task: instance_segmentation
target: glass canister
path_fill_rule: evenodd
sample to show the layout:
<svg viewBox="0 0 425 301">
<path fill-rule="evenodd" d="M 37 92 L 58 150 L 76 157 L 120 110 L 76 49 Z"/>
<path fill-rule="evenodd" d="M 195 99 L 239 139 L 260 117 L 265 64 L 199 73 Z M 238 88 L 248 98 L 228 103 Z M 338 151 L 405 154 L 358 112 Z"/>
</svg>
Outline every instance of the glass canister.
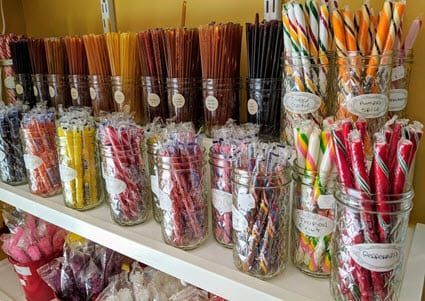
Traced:
<svg viewBox="0 0 425 301">
<path fill-rule="evenodd" d="M 89 87 L 89 95 L 91 100 L 91 104 L 93 111 L 94 117 L 100 117 L 102 112 L 114 112 L 114 106 L 112 98 L 111 82 L 109 76 L 93 75 L 88 75 Z"/>
<path fill-rule="evenodd" d="M 144 123 L 145 119 L 143 115 L 142 102 L 140 92 L 140 87 L 139 82 L 135 79 L 128 78 L 124 78 L 120 76 L 111 77 L 113 100 L 114 98 L 115 111 L 120 112 L 125 112 L 133 114 L 136 122 L 140 124 Z"/>
<path fill-rule="evenodd" d="M 400 117 L 404 117 L 407 104 L 408 98 L 409 87 L 414 58 L 412 50 L 411 50 L 406 53 L 403 51 L 395 52 L 393 58 L 393 65 L 391 79 L 391 87 L 389 95 L 389 106 L 388 113 L 390 118 L 395 115 Z"/>
<path fill-rule="evenodd" d="M 35 100 L 33 91 L 33 87 L 30 74 L 16 74 L 15 79 L 15 83 L 16 99 L 26 105 L 32 108 L 35 104 Z"/>
<path fill-rule="evenodd" d="M 71 102 L 70 101 L 70 97 L 69 86 L 67 82 L 66 76 L 61 74 L 47 74 L 48 89 L 50 98 L 50 105 L 56 108 L 65 108 L 69 106 Z"/>
<path fill-rule="evenodd" d="M 162 219 L 162 212 L 160 207 L 159 198 L 159 194 L 162 192 L 159 190 L 158 179 L 158 170 L 156 162 L 157 162 L 158 150 L 158 145 L 155 141 L 156 139 L 152 138 L 147 140 L 146 144 L 147 146 L 147 160 L 149 168 L 150 182 L 151 190 L 150 190 L 153 203 L 153 215 L 156 222 L 161 223 Z"/>
<path fill-rule="evenodd" d="M 33 86 L 33 92 L 36 102 L 36 103 L 45 102 L 49 101 L 49 99 L 47 79 L 46 75 L 42 74 L 32 74 L 31 77 L 32 82 Z"/>
<path fill-rule="evenodd" d="M 280 124 L 282 85 L 282 80 L 273 78 L 269 79 L 261 78 L 249 78 L 247 81 L 247 96 L 248 100 L 247 102 L 248 122 L 256 124 L 260 126 L 260 137 L 267 140 L 275 140 L 279 138 L 280 130 Z"/>
<path fill-rule="evenodd" d="M 333 235 L 331 251 L 332 257 L 331 282 L 331 290 L 335 300 L 398 300 L 403 277 L 406 249 L 406 241 L 410 211 L 412 207 L 412 201 L 414 194 L 412 190 L 399 195 L 373 195 L 368 197 L 362 192 L 352 189 L 336 189 L 336 203 L 335 230 Z M 385 234 L 385 239 L 378 243 L 372 243 L 368 238 L 370 231 L 377 231 Z M 382 211 L 375 208 L 377 200 L 383 201 L 388 210 Z M 370 224 L 375 224 L 377 229 L 370 229 Z"/>
<path fill-rule="evenodd" d="M 2 85 L 2 97 L 3 101 L 7 104 L 14 104 L 16 101 L 15 80 L 14 76 L 15 74 L 13 70 L 13 62 L 10 58 L 5 60 L 0 60 L 1 73 Z"/>
<path fill-rule="evenodd" d="M 291 178 L 289 170 L 262 176 L 253 176 L 245 170 L 234 169 L 232 175 L 232 191 L 233 201 L 232 212 L 233 240 L 234 244 L 233 253 L 233 259 L 236 266 L 241 271 L 262 279 L 269 279 L 282 272 L 286 265 L 288 258 L 290 215 Z"/>
<path fill-rule="evenodd" d="M 147 117 L 147 122 L 152 122 L 156 117 L 160 117 L 164 120 L 168 118 L 167 92 L 165 80 L 155 77 L 146 77 L 141 78 L 142 87 L 142 91 L 143 105 L 146 109 L 145 109 Z"/>
<path fill-rule="evenodd" d="M 167 78 L 167 89 L 168 105 L 169 117 L 175 119 L 175 122 L 192 122 L 197 125 L 199 125 L 202 118 L 202 103 L 200 99 L 200 95 L 199 80 L 192 78 Z"/>
<path fill-rule="evenodd" d="M 87 107 L 91 106 L 89 91 L 88 77 L 85 75 L 70 75 L 68 76 L 70 92 L 72 106 L 87 106 Z"/>
<path fill-rule="evenodd" d="M 227 78 L 221 79 L 202 79 L 202 86 L 203 102 L 204 114 L 205 132 L 208 137 L 211 137 L 212 131 L 215 127 L 224 125 L 227 121 L 229 119 L 239 120 L 239 108 L 240 86 L 239 79 Z"/>
</svg>

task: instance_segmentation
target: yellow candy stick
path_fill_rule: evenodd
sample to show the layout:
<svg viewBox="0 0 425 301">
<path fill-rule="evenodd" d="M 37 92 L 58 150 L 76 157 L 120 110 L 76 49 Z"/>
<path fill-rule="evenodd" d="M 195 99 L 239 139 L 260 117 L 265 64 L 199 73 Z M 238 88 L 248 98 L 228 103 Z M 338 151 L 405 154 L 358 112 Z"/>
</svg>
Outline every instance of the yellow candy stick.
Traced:
<svg viewBox="0 0 425 301">
<path fill-rule="evenodd" d="M 74 140 L 72 131 L 68 129 L 64 128 L 66 129 L 60 127 L 59 129 L 58 127 L 58 136 L 64 138 L 66 146 L 66 151 L 67 163 L 66 161 L 67 166 L 71 168 L 75 168 L 74 158 L 73 153 L 74 153 L 73 140 Z M 75 180 L 71 180 L 67 185 L 68 187 L 68 191 L 70 191 L 72 195 L 71 205 L 75 205 L 76 198 L 75 187 Z"/>
<path fill-rule="evenodd" d="M 75 181 L 76 199 L 76 208 L 80 209 L 84 207 L 84 190 L 83 171 L 82 148 L 82 133 L 77 129 L 73 129 L 73 136 L 74 145 L 73 149 L 74 167 L 77 173 Z"/>
<path fill-rule="evenodd" d="M 83 152 L 83 158 L 86 164 L 86 168 L 84 170 L 84 179 L 85 185 L 88 185 L 89 189 L 89 195 L 86 196 L 89 204 L 93 204 L 97 202 L 98 198 L 97 181 L 97 172 L 95 156 L 96 156 L 95 148 L 95 130 L 92 128 L 84 128 L 83 133 L 83 141 L 84 145 Z"/>
</svg>

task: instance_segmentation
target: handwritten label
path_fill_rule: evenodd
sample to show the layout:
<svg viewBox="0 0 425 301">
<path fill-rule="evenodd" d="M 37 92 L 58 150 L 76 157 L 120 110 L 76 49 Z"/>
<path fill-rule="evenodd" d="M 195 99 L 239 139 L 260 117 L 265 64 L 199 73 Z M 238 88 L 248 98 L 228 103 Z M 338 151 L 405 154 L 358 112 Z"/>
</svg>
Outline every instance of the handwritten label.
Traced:
<svg viewBox="0 0 425 301">
<path fill-rule="evenodd" d="M 185 100 L 184 96 L 178 93 L 177 93 L 173 95 L 172 100 L 173 106 L 178 109 L 182 108 L 185 104 Z"/>
<path fill-rule="evenodd" d="M 125 191 L 127 187 L 126 183 L 123 181 L 119 179 L 113 178 L 115 177 L 106 176 L 105 178 L 104 176 L 106 187 L 106 188 L 109 194 L 113 195 L 117 195 Z"/>
<path fill-rule="evenodd" d="M 221 215 L 232 212 L 232 194 L 227 192 L 222 191 L 217 189 L 212 189 L 212 203 L 214 207 L 219 213 Z"/>
<path fill-rule="evenodd" d="M 96 98 L 96 90 L 92 87 L 89 88 L 90 98 L 93 100 L 97 99 Z"/>
<path fill-rule="evenodd" d="M 125 96 L 123 92 L 118 90 L 114 92 L 114 99 L 116 103 L 121 104 L 125 101 Z"/>
<path fill-rule="evenodd" d="M 41 158 L 40 157 L 28 154 L 24 154 L 24 159 L 25 165 L 28 170 L 33 170 L 38 168 L 43 162 Z"/>
<path fill-rule="evenodd" d="M 309 236 L 315 237 L 319 238 L 327 235 L 333 232 L 334 221 L 326 217 L 303 210 L 297 209 L 294 213 L 294 221 L 295 225 L 299 231 Z"/>
<path fill-rule="evenodd" d="M 36 86 L 33 86 L 33 93 L 36 98 L 38 95 L 38 90 Z"/>
<path fill-rule="evenodd" d="M 14 89 L 15 87 L 15 80 L 13 76 L 7 76 L 4 80 L 4 84 L 7 89 Z"/>
<path fill-rule="evenodd" d="M 14 268 L 17 273 L 18 274 L 24 276 L 30 276 L 32 275 L 31 270 L 27 267 L 25 267 L 14 265 Z"/>
<path fill-rule="evenodd" d="M 16 84 L 15 88 L 16 92 L 18 95 L 22 95 L 24 93 L 24 89 L 22 85 L 20 84 Z"/>
<path fill-rule="evenodd" d="M 159 199 L 160 208 L 165 211 L 172 211 L 172 201 L 168 194 L 164 192 L 161 190 L 159 190 L 159 194 L 157 195 Z"/>
<path fill-rule="evenodd" d="M 405 78 L 405 69 L 403 65 L 399 65 L 401 66 L 394 67 L 392 70 L 392 75 L 391 77 L 392 81 L 397 81 Z"/>
<path fill-rule="evenodd" d="M 48 88 L 49 94 L 51 98 L 55 97 L 55 93 L 56 95 L 54 87 L 50 86 Z"/>
<path fill-rule="evenodd" d="M 248 223 L 244 216 L 243 215 L 236 207 L 232 206 L 232 226 L 235 231 L 247 231 Z"/>
<path fill-rule="evenodd" d="M 320 195 L 318 199 L 318 205 L 320 209 L 334 209 L 335 207 L 335 199 L 334 195 L 330 194 L 331 195 Z"/>
<path fill-rule="evenodd" d="M 154 93 L 148 93 L 147 99 L 149 106 L 154 107 L 158 107 L 160 103 L 160 98 L 158 94 Z"/>
<path fill-rule="evenodd" d="M 315 112 L 320 109 L 321 103 L 321 98 L 318 96 L 310 93 L 302 92 L 290 92 L 285 94 L 284 99 L 284 106 L 287 111 L 297 114 L 307 114 Z"/>
<path fill-rule="evenodd" d="M 380 272 L 385 272 L 393 270 L 400 264 L 401 260 L 401 255 L 402 251 L 400 245 L 392 244 L 358 244 L 350 247 L 350 254 L 354 261 L 364 268 L 371 271 Z"/>
<path fill-rule="evenodd" d="M 387 96 L 382 94 L 363 94 L 365 95 L 360 95 L 347 100 L 347 110 L 351 113 L 360 117 L 365 118 L 376 118 L 384 116 L 387 113 L 389 100 Z"/>
<path fill-rule="evenodd" d="M 213 96 L 207 96 L 205 99 L 205 105 L 208 111 L 215 112 L 213 111 L 217 110 L 219 104 L 217 98 Z"/>
<path fill-rule="evenodd" d="M 78 90 L 76 88 L 72 87 L 70 90 L 71 97 L 73 100 L 77 100 L 79 96 Z"/>
<path fill-rule="evenodd" d="M 255 200 L 251 194 L 239 194 L 238 193 L 237 200 L 238 209 L 244 212 L 246 212 L 254 208 L 255 208 Z"/>
<path fill-rule="evenodd" d="M 408 97 L 408 91 L 405 89 L 392 89 L 391 91 L 390 89 L 389 106 L 389 111 L 400 111 L 406 108 Z"/>
<path fill-rule="evenodd" d="M 60 175 L 63 182 L 69 182 L 73 180 L 77 177 L 77 172 L 76 170 L 65 165 L 60 164 L 59 167 Z"/>
<path fill-rule="evenodd" d="M 257 102 L 253 99 L 249 99 L 247 103 L 248 114 L 249 113 L 251 115 L 256 115 L 258 111 L 258 106 Z"/>
</svg>

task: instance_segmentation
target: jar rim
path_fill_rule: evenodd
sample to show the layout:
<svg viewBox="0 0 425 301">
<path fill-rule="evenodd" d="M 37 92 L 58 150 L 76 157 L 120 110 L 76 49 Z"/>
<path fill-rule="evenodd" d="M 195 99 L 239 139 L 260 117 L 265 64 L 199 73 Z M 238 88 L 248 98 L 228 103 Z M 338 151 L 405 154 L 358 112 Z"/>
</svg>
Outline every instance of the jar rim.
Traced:
<svg viewBox="0 0 425 301">
<path fill-rule="evenodd" d="M 239 177 L 245 179 L 249 179 L 254 178 L 258 180 L 273 179 L 284 177 L 288 180 L 279 185 L 267 186 L 259 186 L 255 188 L 258 189 L 263 189 L 276 188 L 288 185 L 288 184 L 292 183 L 292 180 L 290 176 L 290 170 L 286 168 L 279 172 L 276 172 L 270 173 L 266 175 L 256 175 L 246 170 L 235 167 L 233 167 L 232 170 L 231 181 L 236 184 L 240 185 L 251 186 L 252 182 L 250 180 L 246 183 L 241 183 L 241 180 L 237 181 L 235 177 Z"/>
</svg>

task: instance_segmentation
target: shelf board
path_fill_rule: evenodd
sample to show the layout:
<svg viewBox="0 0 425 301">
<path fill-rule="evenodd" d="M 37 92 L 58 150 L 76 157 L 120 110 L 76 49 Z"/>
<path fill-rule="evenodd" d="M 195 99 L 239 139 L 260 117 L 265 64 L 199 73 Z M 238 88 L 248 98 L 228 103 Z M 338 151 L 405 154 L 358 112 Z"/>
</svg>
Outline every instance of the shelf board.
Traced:
<svg viewBox="0 0 425 301">
<path fill-rule="evenodd" d="M 10 265 L 7 259 L 0 261 L 0 273 L 1 277 L 0 286 L 0 301 L 26 301 L 25 296 L 18 278 L 11 264 Z"/>
<path fill-rule="evenodd" d="M 80 212 L 64 207 L 62 195 L 49 198 L 43 198 L 30 194 L 27 184 L 15 187 L 0 183 L 0 199 L 12 205 L 72 232 L 76 233 L 125 255 L 215 294 L 231 300 L 295 300 L 299 301 L 310 300 L 331 300 L 328 279 L 318 279 L 307 276 L 300 272 L 290 263 L 282 274 L 269 281 L 263 281 L 241 273 L 234 267 L 231 250 L 222 247 L 210 236 L 208 240 L 197 249 L 190 251 L 185 251 L 166 245 L 162 240 L 160 226 L 152 219 L 144 224 L 132 227 L 122 227 L 112 221 L 108 207 L 104 205 L 90 211 Z M 412 269 L 416 269 L 425 263 L 425 257 L 418 257 L 413 265 L 407 265 Z M 413 245 L 416 251 L 425 254 L 425 248 L 422 242 Z M 422 286 L 417 281 L 413 284 L 415 291 L 422 290 Z M 409 231 L 409 246 L 411 239 L 413 231 Z M 421 299 L 417 294 L 415 299 L 405 299 L 410 300 Z"/>
</svg>

